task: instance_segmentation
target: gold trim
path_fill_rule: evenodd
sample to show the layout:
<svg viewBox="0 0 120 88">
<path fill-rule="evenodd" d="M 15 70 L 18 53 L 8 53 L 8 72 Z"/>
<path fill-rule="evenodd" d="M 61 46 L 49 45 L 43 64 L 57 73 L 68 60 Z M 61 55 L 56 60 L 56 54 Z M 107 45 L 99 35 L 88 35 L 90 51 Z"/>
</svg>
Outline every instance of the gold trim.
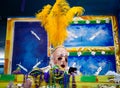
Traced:
<svg viewBox="0 0 120 88">
<path fill-rule="evenodd" d="M 5 61 L 4 70 L 5 68 L 4 73 L 6 74 L 10 74 L 11 72 L 12 58 L 13 45 L 14 33 L 14 23 L 18 21 L 22 21 L 23 22 L 28 21 L 26 22 L 30 21 L 30 22 L 34 21 L 32 22 L 36 21 L 40 22 L 38 19 L 34 18 L 8 18 L 7 21 L 7 29 L 6 38 L 5 51 Z"/>
</svg>

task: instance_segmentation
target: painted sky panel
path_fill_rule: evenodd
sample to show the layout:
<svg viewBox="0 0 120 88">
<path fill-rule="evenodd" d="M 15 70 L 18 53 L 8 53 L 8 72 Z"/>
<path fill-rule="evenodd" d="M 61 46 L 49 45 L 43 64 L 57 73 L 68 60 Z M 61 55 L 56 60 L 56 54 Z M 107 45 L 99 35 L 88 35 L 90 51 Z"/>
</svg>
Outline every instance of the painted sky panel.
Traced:
<svg viewBox="0 0 120 88">
<path fill-rule="evenodd" d="M 42 28 L 44 27 L 41 27 L 39 22 L 15 22 L 14 37 L 13 49 L 12 66 L 12 71 L 16 70 L 17 66 L 18 68 L 17 64 L 20 64 L 28 70 L 28 72 L 32 70 L 32 68 L 36 63 L 40 61 L 42 63 L 38 66 L 41 67 L 43 67 L 48 65 L 49 61 L 48 57 L 47 56 L 47 35 L 44 29 Z M 22 73 L 27 73 L 24 71 L 22 71 Z"/>
<path fill-rule="evenodd" d="M 69 34 L 67 39 L 64 44 L 66 47 L 79 47 L 84 46 L 82 47 L 91 46 L 100 46 L 104 47 L 109 46 L 114 46 L 113 34 L 112 29 L 112 24 L 110 23 L 106 23 L 102 24 L 71 24 L 68 28 L 68 34 Z"/>
<path fill-rule="evenodd" d="M 104 75 L 109 71 L 115 71 L 116 73 L 116 66 L 115 55 L 85 55 L 87 56 L 83 55 L 84 56 L 69 56 L 68 62 L 68 66 L 71 67 L 74 63 L 75 65 L 76 66 L 78 71 L 79 71 L 84 75 L 94 75 L 97 71 L 97 70 L 100 66 L 102 69 L 99 74 L 100 75 Z"/>
</svg>

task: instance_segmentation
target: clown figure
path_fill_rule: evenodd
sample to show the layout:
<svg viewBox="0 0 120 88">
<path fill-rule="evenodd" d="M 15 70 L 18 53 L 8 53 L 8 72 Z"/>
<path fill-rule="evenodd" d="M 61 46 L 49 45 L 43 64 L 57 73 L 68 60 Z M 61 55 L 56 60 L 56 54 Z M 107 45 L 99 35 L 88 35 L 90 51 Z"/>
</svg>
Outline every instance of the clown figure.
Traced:
<svg viewBox="0 0 120 88">
<path fill-rule="evenodd" d="M 68 53 L 65 47 L 61 46 L 59 46 L 55 48 L 52 52 L 51 56 L 51 60 L 50 64 L 52 64 L 52 66 L 58 65 L 57 66 L 62 70 L 67 70 L 68 66 Z"/>
</svg>

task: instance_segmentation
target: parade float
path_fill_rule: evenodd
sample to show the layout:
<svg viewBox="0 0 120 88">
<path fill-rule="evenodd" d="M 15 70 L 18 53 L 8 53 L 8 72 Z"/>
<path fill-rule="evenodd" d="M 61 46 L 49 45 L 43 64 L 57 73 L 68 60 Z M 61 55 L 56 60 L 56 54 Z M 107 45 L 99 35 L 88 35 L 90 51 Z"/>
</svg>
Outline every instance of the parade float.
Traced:
<svg viewBox="0 0 120 88">
<path fill-rule="evenodd" d="M 57 0 L 53 6 L 49 4 L 44 6 L 42 10 L 39 11 L 35 14 L 36 18 L 8 18 L 7 23 L 6 48 L 5 46 L 5 59 L 4 74 L 0 74 L 0 87 L 3 88 L 7 86 L 9 88 L 120 88 L 120 57 L 119 52 L 120 54 L 120 49 L 118 35 L 118 24 L 115 16 L 82 16 L 85 10 L 83 7 L 77 6 L 70 7 L 66 0 Z M 60 45 L 64 46 L 67 51 L 68 51 L 67 55 L 68 69 L 62 69 L 59 65 L 55 65 L 51 66 L 50 61 L 51 56 L 53 51 Z"/>
</svg>

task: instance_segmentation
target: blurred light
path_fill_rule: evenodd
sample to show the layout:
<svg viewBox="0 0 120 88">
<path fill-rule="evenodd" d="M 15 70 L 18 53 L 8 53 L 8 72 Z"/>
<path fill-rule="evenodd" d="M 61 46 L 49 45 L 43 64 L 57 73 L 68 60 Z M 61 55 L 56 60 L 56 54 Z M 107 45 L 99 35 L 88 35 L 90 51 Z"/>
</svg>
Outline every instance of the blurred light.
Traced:
<svg viewBox="0 0 120 88">
<path fill-rule="evenodd" d="M 87 19 L 86 24 L 89 24 L 91 22 L 88 20 Z"/>
<path fill-rule="evenodd" d="M 5 62 L 4 61 L 4 60 L 0 60 L 0 64 Z"/>
<path fill-rule="evenodd" d="M 82 52 L 79 52 L 77 53 L 79 57 L 80 56 L 82 55 Z"/>
<path fill-rule="evenodd" d="M 68 51 L 67 55 L 69 56 L 70 54 Z"/>
<path fill-rule="evenodd" d="M 78 24 L 78 21 L 74 21 L 74 24 Z"/>
<path fill-rule="evenodd" d="M 105 53 L 105 51 L 103 51 L 100 53 L 104 55 Z"/>
<path fill-rule="evenodd" d="M 93 51 L 92 50 L 91 54 L 94 55 L 97 53 Z"/>
<path fill-rule="evenodd" d="M 0 58 L 4 58 L 4 52 L 0 50 Z"/>
<path fill-rule="evenodd" d="M 101 21 L 100 20 L 96 20 L 96 23 L 100 23 Z"/>
<path fill-rule="evenodd" d="M 110 19 L 108 18 L 106 18 L 105 22 L 108 23 L 110 22 Z"/>
</svg>

